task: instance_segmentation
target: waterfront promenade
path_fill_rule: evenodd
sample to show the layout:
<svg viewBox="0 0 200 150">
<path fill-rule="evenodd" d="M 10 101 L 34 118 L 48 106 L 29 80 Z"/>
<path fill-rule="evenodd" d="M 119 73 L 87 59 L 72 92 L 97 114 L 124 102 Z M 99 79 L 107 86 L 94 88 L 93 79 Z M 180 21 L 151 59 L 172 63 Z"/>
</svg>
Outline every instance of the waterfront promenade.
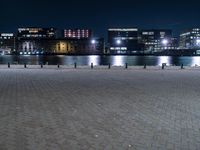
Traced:
<svg viewBox="0 0 200 150">
<path fill-rule="evenodd" d="M 107 66 L 90 69 L 90 67 L 83 67 L 74 69 L 73 66 L 69 67 L 45 66 L 41 70 L 40 66 L 29 66 L 25 69 L 23 65 L 12 66 L 8 69 L 6 65 L 0 67 L 0 150 L 130 150 L 200 150 L 200 144 L 200 68 L 196 67 L 190 68 L 180 69 L 180 67 L 168 67 L 164 70 L 159 67 L 147 67 L 146 70 L 141 67 L 129 67 L 127 70 L 122 67 L 113 67 L 109 70 Z"/>
</svg>

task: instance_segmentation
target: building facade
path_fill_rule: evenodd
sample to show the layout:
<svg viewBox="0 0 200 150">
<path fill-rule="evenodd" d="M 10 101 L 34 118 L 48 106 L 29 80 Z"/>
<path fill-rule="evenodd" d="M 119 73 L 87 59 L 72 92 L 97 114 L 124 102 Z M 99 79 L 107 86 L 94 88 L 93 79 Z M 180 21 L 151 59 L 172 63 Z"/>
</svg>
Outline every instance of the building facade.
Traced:
<svg viewBox="0 0 200 150">
<path fill-rule="evenodd" d="M 23 38 L 25 39 L 20 39 L 18 42 L 18 46 L 17 46 L 19 54 L 102 54 L 104 49 L 104 40 L 103 38 L 89 39 L 31 39 Z"/>
<path fill-rule="evenodd" d="M 14 33 L 0 33 L 0 49 L 3 50 L 4 50 L 10 53 L 14 51 L 15 51 L 16 47 L 16 41 Z"/>
<path fill-rule="evenodd" d="M 62 37 L 69 39 L 87 39 L 92 38 L 92 30 L 88 29 L 64 29 L 64 33 L 63 31 L 64 36 Z"/>
<path fill-rule="evenodd" d="M 112 28 L 108 29 L 108 44 L 109 50 L 111 54 L 126 54 L 139 53 L 141 52 L 141 48 L 139 43 L 138 42 L 138 28 Z"/>
<path fill-rule="evenodd" d="M 146 53 L 150 53 L 159 52 L 165 50 L 177 49 L 178 44 L 177 46 L 176 38 L 173 38 L 172 35 L 172 31 L 167 29 L 153 29 L 149 30 L 141 30 L 140 33 L 140 42 L 144 44 L 144 50 Z"/>
<path fill-rule="evenodd" d="M 18 31 L 17 36 L 19 40 L 23 38 L 24 40 L 24 38 L 31 39 L 55 39 L 56 37 L 56 29 L 54 28 L 42 28 L 32 27 L 28 27 L 26 28 L 18 28 Z"/>
<path fill-rule="evenodd" d="M 194 29 L 190 29 L 185 31 L 180 34 L 179 48 L 182 49 L 199 49 L 200 47 L 200 28 L 192 28 Z"/>
</svg>

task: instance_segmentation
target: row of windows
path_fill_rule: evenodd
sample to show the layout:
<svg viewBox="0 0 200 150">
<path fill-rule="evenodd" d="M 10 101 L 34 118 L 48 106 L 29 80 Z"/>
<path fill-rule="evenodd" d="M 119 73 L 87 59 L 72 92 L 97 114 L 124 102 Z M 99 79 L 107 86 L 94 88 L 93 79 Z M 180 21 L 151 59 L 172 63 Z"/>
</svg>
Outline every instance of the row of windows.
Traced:
<svg viewBox="0 0 200 150">
<path fill-rule="evenodd" d="M 0 39 L 13 39 L 13 37 L 0 37 Z"/>
</svg>

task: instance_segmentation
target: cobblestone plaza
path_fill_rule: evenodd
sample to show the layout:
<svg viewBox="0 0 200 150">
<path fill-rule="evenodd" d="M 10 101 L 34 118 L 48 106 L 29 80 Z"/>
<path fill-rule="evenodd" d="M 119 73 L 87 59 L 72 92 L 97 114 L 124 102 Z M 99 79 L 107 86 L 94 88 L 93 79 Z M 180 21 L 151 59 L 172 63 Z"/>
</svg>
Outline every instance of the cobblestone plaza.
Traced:
<svg viewBox="0 0 200 150">
<path fill-rule="evenodd" d="M 200 150 L 200 94 L 199 90 L 200 84 L 200 70 L 196 69 L 187 69 L 183 70 L 175 69 L 164 70 L 158 69 L 109 69 L 93 69 L 85 68 L 81 69 L 59 68 L 61 69 L 52 68 L 48 69 L 32 68 L 23 69 L 23 67 L 6 69 L 6 67 L 0 69 L 0 150 L 129 150 Z"/>
</svg>

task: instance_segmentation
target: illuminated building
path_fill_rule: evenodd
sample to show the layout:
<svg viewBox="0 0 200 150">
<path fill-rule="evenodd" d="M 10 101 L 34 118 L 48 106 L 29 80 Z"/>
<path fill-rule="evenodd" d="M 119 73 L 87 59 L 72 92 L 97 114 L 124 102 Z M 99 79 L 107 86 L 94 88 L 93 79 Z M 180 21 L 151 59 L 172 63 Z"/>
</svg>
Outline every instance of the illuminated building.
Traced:
<svg viewBox="0 0 200 150">
<path fill-rule="evenodd" d="M 33 54 L 41 53 L 46 54 L 102 54 L 104 49 L 104 39 L 102 38 L 97 38 L 93 39 L 22 39 L 18 41 L 18 51 L 19 53 L 28 54 L 28 53 Z"/>
<path fill-rule="evenodd" d="M 180 34 L 179 48 L 182 49 L 196 49 L 200 48 L 200 28 L 192 28 L 194 29 L 190 29 L 185 31 Z"/>
<path fill-rule="evenodd" d="M 56 38 L 56 29 L 54 28 L 37 28 L 31 27 L 29 28 L 18 28 L 18 35 L 17 33 L 18 39 L 26 38 L 24 39 L 43 39 Z"/>
<path fill-rule="evenodd" d="M 112 28 L 108 29 L 108 38 L 109 50 L 111 54 L 129 54 L 136 53 L 140 52 L 140 47 L 138 43 L 138 29 L 136 28 Z"/>
<path fill-rule="evenodd" d="M 65 29 L 64 32 L 64 38 L 73 39 L 79 39 L 92 38 L 92 31 L 89 29 Z"/>
<path fill-rule="evenodd" d="M 0 36 L 0 48 L 3 49 L 11 51 L 15 51 L 16 44 L 15 37 L 13 33 L 1 33 Z"/>
<path fill-rule="evenodd" d="M 56 39 L 34 39 L 27 40 L 29 39 L 23 39 L 18 42 L 18 52 L 23 53 L 37 54 L 38 53 L 45 53 L 49 54 L 58 53 L 66 54 L 71 53 L 73 52 L 74 48 L 69 41 L 62 40 Z"/>
<path fill-rule="evenodd" d="M 177 49 L 177 42 L 175 38 L 172 38 L 172 31 L 167 29 L 153 29 L 151 30 L 141 30 L 140 35 L 140 43 L 143 43 L 144 45 L 144 51 L 147 53 L 159 52 L 164 50 L 168 50 Z"/>
</svg>

